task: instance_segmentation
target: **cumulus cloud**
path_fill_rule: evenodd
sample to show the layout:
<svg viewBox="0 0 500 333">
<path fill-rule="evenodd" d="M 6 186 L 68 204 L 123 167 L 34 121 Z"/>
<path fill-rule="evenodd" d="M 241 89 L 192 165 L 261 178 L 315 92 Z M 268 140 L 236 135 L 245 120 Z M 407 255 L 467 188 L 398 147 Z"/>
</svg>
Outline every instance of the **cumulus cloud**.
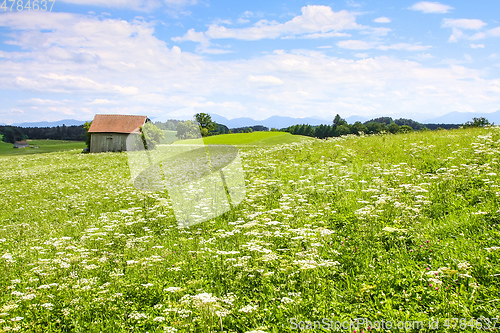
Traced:
<svg viewBox="0 0 500 333">
<path fill-rule="evenodd" d="M 337 42 L 337 46 L 347 49 L 356 50 L 361 50 L 376 49 L 385 51 L 390 50 L 420 51 L 424 51 L 432 47 L 431 46 L 427 46 L 416 44 L 402 43 L 398 43 L 385 45 L 378 42 L 368 42 L 360 40 L 348 40 L 344 41 Z"/>
<path fill-rule="evenodd" d="M 481 20 L 477 19 L 444 19 L 442 25 L 444 27 L 460 29 L 476 30 L 480 29 L 486 25 L 486 23 Z"/>
<path fill-rule="evenodd" d="M 124 8 L 147 12 L 161 7 L 163 6 L 180 8 L 189 5 L 193 5 L 198 2 L 195 0 L 129 0 L 125 1 L 121 0 L 109 0 L 105 1 L 95 0 L 58 0 L 58 1 L 71 4 L 91 6 L 96 7 L 107 7 L 120 9 L 124 9 Z"/>
<path fill-rule="evenodd" d="M 442 24 L 443 28 L 452 28 L 452 34 L 449 38 L 449 42 L 456 42 L 462 38 L 468 38 L 466 37 L 463 30 L 480 30 L 487 24 L 481 20 L 477 19 L 443 19 Z M 483 33 L 477 33 L 474 35 L 468 37 L 470 39 L 481 39 L 487 36 Z"/>
<path fill-rule="evenodd" d="M 189 41 L 199 43 L 196 49 L 198 53 L 215 54 L 220 54 L 231 53 L 231 51 L 226 49 L 214 48 L 209 38 L 202 32 L 196 32 L 195 29 L 190 29 L 184 36 L 180 37 L 175 37 L 171 39 L 175 42 L 180 42 Z"/>
<path fill-rule="evenodd" d="M 349 11 L 343 10 L 335 13 L 329 6 L 309 5 L 301 8 L 301 14 L 284 23 L 280 23 L 276 21 L 260 20 L 250 27 L 242 28 L 230 28 L 217 24 L 212 24 L 203 35 L 211 39 L 237 39 L 251 41 L 265 39 L 273 39 L 292 36 L 309 38 L 330 37 L 337 37 L 336 33 L 340 31 L 352 29 L 364 29 L 361 25 L 357 24 L 355 15 Z M 186 35 L 178 38 L 190 38 Z"/>
<path fill-rule="evenodd" d="M 353 50 L 365 50 L 375 48 L 375 44 L 372 42 L 368 42 L 360 40 L 344 40 L 346 41 L 341 41 L 337 43 L 337 47 L 338 46 L 342 48 Z"/>
<path fill-rule="evenodd" d="M 439 3 L 440 2 L 433 2 L 424 1 L 416 3 L 410 7 L 411 10 L 420 11 L 424 13 L 435 13 L 442 14 L 447 13 L 453 9 L 455 9 L 453 7 Z"/>
<path fill-rule="evenodd" d="M 391 21 L 392 20 L 386 17 L 379 17 L 373 20 L 376 23 L 390 23 Z"/>
<path fill-rule="evenodd" d="M 500 27 L 496 27 L 498 28 L 494 28 L 488 31 L 488 35 L 494 37 L 500 37 Z"/>
<path fill-rule="evenodd" d="M 23 120 L 49 120 L 36 118 L 41 113 L 53 119 L 60 119 L 71 112 L 80 119 L 87 120 L 95 113 L 113 113 L 146 114 L 153 117 L 178 110 L 193 112 L 214 112 L 227 117 L 244 116 L 260 119 L 286 111 L 288 115 L 296 117 L 308 116 L 313 109 L 318 117 L 331 118 L 337 113 L 347 115 L 355 113 L 368 116 L 381 113 L 397 113 L 404 109 L 408 114 L 431 110 L 434 114 L 445 113 L 451 109 L 461 111 L 477 110 L 494 111 L 500 102 L 497 82 L 481 77 L 482 71 L 454 65 L 439 67 L 427 67 L 415 61 L 400 60 L 390 57 L 370 58 L 366 53 L 363 59 L 344 59 L 318 51 L 279 51 L 243 60 L 211 60 L 166 44 L 155 37 L 154 27 L 150 23 L 138 20 L 132 22 L 75 15 L 47 15 L 48 23 L 30 21 L 30 13 L 4 13 L 0 18 L 0 26 L 15 27 L 6 39 L 23 49 L 24 57 L 0 57 L 0 91 L 36 92 L 38 100 L 17 104 L 12 97 L 0 94 L 1 113 L 8 119 L 24 111 Z M 385 44 L 352 40 L 340 45 L 360 50 L 373 48 L 403 50 L 427 47 L 422 45 L 398 43 Z M 62 97 L 62 102 L 49 101 L 55 93 Z M 193 39 L 200 35 L 192 34 Z"/>
<path fill-rule="evenodd" d="M 282 85 L 284 82 L 279 78 L 275 76 L 269 75 L 251 75 L 248 77 L 248 81 L 252 83 L 255 83 L 259 85 L 269 86 L 270 85 Z"/>
<path fill-rule="evenodd" d="M 417 44 L 401 43 L 394 43 L 396 44 L 385 45 L 381 45 L 377 47 L 378 49 L 383 50 L 397 50 L 416 51 L 423 51 L 428 49 L 432 47 L 430 46 L 426 46 Z"/>
</svg>

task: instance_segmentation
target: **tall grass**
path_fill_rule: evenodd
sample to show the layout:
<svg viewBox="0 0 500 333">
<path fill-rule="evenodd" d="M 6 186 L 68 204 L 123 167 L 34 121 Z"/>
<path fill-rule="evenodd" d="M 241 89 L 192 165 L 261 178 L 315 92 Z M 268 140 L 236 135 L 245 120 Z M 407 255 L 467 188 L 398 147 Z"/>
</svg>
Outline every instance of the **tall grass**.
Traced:
<svg viewBox="0 0 500 333">
<path fill-rule="evenodd" d="M 290 332 L 294 323 L 311 321 L 309 328 L 324 318 L 341 321 L 360 317 L 375 321 L 440 320 L 440 331 L 449 330 L 444 326 L 446 318 L 498 318 L 500 283 L 499 128 L 489 128 L 303 141 L 297 143 L 241 148 L 247 183 L 247 197 L 241 205 L 216 219 L 185 229 L 178 228 L 166 193 L 145 193 L 132 188 L 125 153 L 85 154 L 69 152 L 5 157 L 0 165 L 1 206 L 0 219 L 0 288 L 0 329 L 36 332 L 214 332 Z M 475 330 L 468 325 L 462 331 Z"/>
</svg>

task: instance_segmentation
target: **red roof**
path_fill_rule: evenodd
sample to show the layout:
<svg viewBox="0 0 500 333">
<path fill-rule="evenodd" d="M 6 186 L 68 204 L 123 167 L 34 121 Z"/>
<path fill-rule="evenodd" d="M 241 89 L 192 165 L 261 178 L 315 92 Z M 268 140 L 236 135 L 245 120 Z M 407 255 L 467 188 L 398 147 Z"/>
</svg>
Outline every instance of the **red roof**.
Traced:
<svg viewBox="0 0 500 333">
<path fill-rule="evenodd" d="M 139 128 L 145 124 L 147 117 L 145 116 L 119 115 L 102 115 L 96 114 L 88 131 L 90 133 L 139 133 Z"/>
</svg>

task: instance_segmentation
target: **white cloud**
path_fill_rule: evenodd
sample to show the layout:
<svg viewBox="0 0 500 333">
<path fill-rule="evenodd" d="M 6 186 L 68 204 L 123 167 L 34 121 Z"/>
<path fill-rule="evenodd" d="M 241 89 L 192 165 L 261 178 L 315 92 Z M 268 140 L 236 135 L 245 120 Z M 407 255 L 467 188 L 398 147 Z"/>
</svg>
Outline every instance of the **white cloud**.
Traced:
<svg viewBox="0 0 500 333">
<path fill-rule="evenodd" d="M 330 38 L 351 37 L 351 35 L 347 33 L 333 32 L 327 32 L 325 33 L 315 33 L 302 35 L 299 37 L 294 36 L 290 36 L 282 37 L 282 39 L 298 39 L 296 38 L 305 39 L 309 39 Z"/>
<path fill-rule="evenodd" d="M 437 13 L 442 14 L 447 13 L 454 8 L 450 6 L 442 4 L 438 2 L 433 2 L 424 1 L 416 3 L 410 7 L 411 10 L 420 11 L 424 13 Z"/>
<path fill-rule="evenodd" d="M 375 42 L 367 42 L 360 40 L 347 40 L 345 41 L 341 41 L 337 43 L 337 46 L 347 49 L 356 50 L 360 50 L 377 49 L 385 51 L 390 50 L 420 51 L 424 51 L 432 47 L 430 46 L 426 46 L 417 44 L 401 43 L 397 43 L 393 44 L 385 45 Z"/>
<path fill-rule="evenodd" d="M 428 53 L 421 53 L 423 54 L 418 54 L 414 56 L 414 60 L 415 59 L 419 61 L 426 61 L 434 58 L 434 56 Z"/>
<path fill-rule="evenodd" d="M 470 47 L 474 49 L 478 49 L 482 48 L 481 49 L 485 47 L 485 45 L 483 44 L 470 44 Z"/>
<path fill-rule="evenodd" d="M 428 49 L 432 47 L 430 46 L 426 46 L 417 44 L 401 43 L 396 43 L 394 44 L 386 45 L 382 45 L 378 47 L 377 48 L 381 50 L 397 50 L 416 51 L 423 51 Z"/>
<path fill-rule="evenodd" d="M 163 6 L 178 8 L 190 5 L 194 5 L 198 2 L 195 0 L 129 0 L 125 1 L 121 0 L 109 0 L 105 1 L 95 0 L 58 0 L 62 2 L 79 5 L 106 7 L 113 8 L 118 8 L 120 9 L 127 8 L 140 11 L 146 11 L 148 12 Z"/>
<path fill-rule="evenodd" d="M 337 43 L 337 47 L 338 46 L 342 48 L 354 50 L 365 50 L 375 48 L 375 47 L 374 43 L 371 43 L 360 40 L 347 40 L 345 41 L 341 41 Z"/>
<path fill-rule="evenodd" d="M 498 28 L 494 28 L 488 31 L 488 35 L 494 37 L 500 37 L 500 27 L 496 27 Z"/>
<path fill-rule="evenodd" d="M 97 98 L 90 102 L 90 104 L 95 105 L 105 105 L 114 104 L 117 102 L 107 99 Z"/>
<path fill-rule="evenodd" d="M 480 32 L 472 36 L 468 37 L 464 34 L 463 30 L 480 30 L 487 24 L 481 20 L 477 19 L 443 19 L 442 26 L 444 28 L 452 28 L 452 34 L 449 38 L 449 42 L 456 42 L 460 39 L 465 38 L 476 40 L 477 39 L 483 39 L 486 35 Z"/>
<path fill-rule="evenodd" d="M 180 37 L 176 37 L 172 38 L 173 41 L 178 42 L 190 41 L 199 43 L 196 49 L 198 53 L 213 54 L 222 54 L 231 53 L 231 50 L 217 48 L 213 48 L 210 39 L 206 37 L 206 35 L 202 32 L 196 32 L 195 29 L 190 29 L 184 36 Z"/>
<path fill-rule="evenodd" d="M 387 35 L 392 29 L 383 27 L 378 27 L 372 28 L 374 27 L 370 27 L 366 29 L 359 32 L 362 34 L 369 35 L 372 37 L 382 37 Z"/>
<path fill-rule="evenodd" d="M 72 113 L 81 120 L 91 120 L 93 113 L 115 113 L 146 114 L 153 117 L 179 110 L 198 112 L 214 112 L 228 117 L 245 116 L 261 119 L 287 111 L 287 115 L 297 117 L 309 116 L 312 109 L 317 117 L 332 118 L 335 112 L 347 116 L 354 113 L 367 116 L 383 113 L 421 113 L 423 109 L 438 114 L 454 110 L 463 111 L 474 110 L 493 111 L 498 109 L 500 97 L 496 91 L 499 84 L 481 77 L 482 71 L 460 66 L 427 67 L 415 61 L 400 60 L 390 57 L 369 58 L 365 53 L 362 59 L 344 59 L 317 51 L 280 51 L 242 60 L 222 60 L 214 61 L 167 45 L 155 37 L 152 25 L 143 21 L 130 22 L 74 15 L 46 15 L 51 24 L 29 20 L 30 14 L 17 13 L 13 16 L 6 13 L 0 16 L 0 25 L 17 27 L 7 38 L 24 49 L 24 58 L 9 57 L 10 51 L 3 51 L 8 56 L 0 58 L 0 112 L 5 119 L 20 119 L 19 112 L 24 112 L 22 121 L 33 120 L 41 114 L 54 120 Z M 356 49 L 415 50 L 428 47 L 415 44 L 397 43 L 385 45 L 379 43 L 351 40 L 339 45 Z M 16 105 L 15 94 L 5 93 L 6 89 L 24 93 L 35 91 L 38 99 L 28 103 Z M 62 101 L 50 102 L 55 93 L 62 97 Z M 5 102 L 15 104 L 7 107 Z M 192 38 L 200 37 L 193 33 Z"/>
<path fill-rule="evenodd" d="M 247 78 L 249 82 L 263 85 L 282 85 L 284 82 L 279 78 L 275 76 L 269 75 L 251 75 Z"/>
<path fill-rule="evenodd" d="M 334 12 L 329 6 L 309 5 L 301 8 L 302 14 L 295 17 L 291 20 L 284 23 L 279 23 L 275 21 L 261 20 L 256 23 L 251 27 L 243 28 L 230 28 L 217 24 L 212 24 L 203 35 L 211 39 L 225 39 L 227 38 L 245 40 L 249 40 L 274 39 L 282 37 L 299 36 L 303 35 L 305 38 L 338 37 L 337 32 L 350 29 L 362 29 L 363 27 L 356 23 L 356 18 L 354 14 L 345 10 Z M 185 36 L 175 38 L 188 38 L 187 33 Z"/>
<path fill-rule="evenodd" d="M 390 23 L 391 21 L 392 20 L 386 17 L 379 17 L 373 20 L 376 23 Z"/>
<path fill-rule="evenodd" d="M 460 29 L 467 30 L 478 30 L 485 26 L 487 24 L 481 20 L 477 19 L 443 19 L 442 26 L 443 27 Z"/>
</svg>

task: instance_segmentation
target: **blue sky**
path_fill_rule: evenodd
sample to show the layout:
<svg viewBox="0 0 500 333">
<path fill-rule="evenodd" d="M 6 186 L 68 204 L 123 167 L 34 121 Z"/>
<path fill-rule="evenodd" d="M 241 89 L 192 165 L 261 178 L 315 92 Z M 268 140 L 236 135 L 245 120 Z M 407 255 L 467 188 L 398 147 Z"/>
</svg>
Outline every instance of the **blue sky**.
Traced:
<svg viewBox="0 0 500 333">
<path fill-rule="evenodd" d="M 197 112 L 217 113 L 228 118 L 247 117 L 261 120 L 274 115 L 331 119 L 338 113 L 344 117 L 355 115 L 366 117 L 382 116 L 403 117 L 424 120 L 451 112 L 493 112 L 500 109 L 500 1 L 355 1 L 256 1 L 248 2 L 197 0 L 136 0 L 130 1 L 56 0 L 51 11 L 11 10 L 9 1 L 0 9 L 0 123 L 47 121 L 66 119 L 90 120 L 97 113 L 135 114 L 164 118 L 189 118 Z"/>
</svg>

